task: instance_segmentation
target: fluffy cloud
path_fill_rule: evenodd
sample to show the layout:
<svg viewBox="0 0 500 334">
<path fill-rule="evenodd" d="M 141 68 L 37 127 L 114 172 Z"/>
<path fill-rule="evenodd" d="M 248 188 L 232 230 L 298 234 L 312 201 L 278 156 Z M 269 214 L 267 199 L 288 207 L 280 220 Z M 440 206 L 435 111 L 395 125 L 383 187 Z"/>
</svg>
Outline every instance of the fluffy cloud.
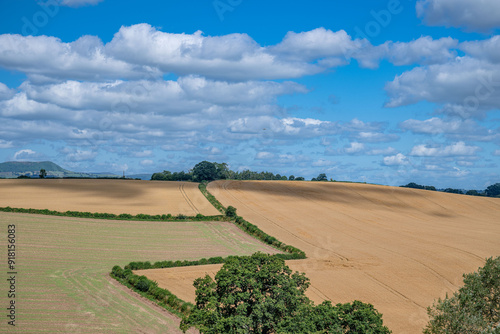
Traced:
<svg viewBox="0 0 500 334">
<path fill-rule="evenodd" d="M 292 32 L 288 32 L 282 42 L 270 49 L 274 53 L 284 58 L 309 62 L 321 59 L 322 64 L 328 64 L 328 67 L 343 64 L 349 59 L 348 54 L 361 47 L 361 41 L 353 41 L 351 37 L 343 30 L 335 32 L 323 28 L 319 28 L 310 31 L 298 33 Z"/>
<path fill-rule="evenodd" d="M 381 59 L 385 58 L 398 65 L 440 63 L 454 55 L 450 49 L 455 47 L 456 41 L 450 38 L 435 40 L 429 37 L 422 37 L 409 43 L 389 42 L 379 46 L 372 46 L 367 40 L 353 39 L 343 30 L 335 32 L 322 28 L 299 33 L 289 32 L 279 44 L 262 47 L 246 34 L 233 34 L 218 36 L 204 36 L 200 30 L 190 35 L 162 32 L 146 23 L 122 27 L 106 45 L 97 36 L 83 36 L 74 42 L 66 43 L 57 38 L 48 36 L 26 36 L 7 34 L 0 35 L 0 67 L 26 73 L 33 83 L 70 80 L 105 81 L 123 79 L 154 79 L 170 73 L 180 76 L 194 75 L 224 81 L 269 80 L 295 78 L 316 74 L 332 68 L 348 64 L 351 58 L 356 58 L 363 67 L 376 67 Z"/>
<path fill-rule="evenodd" d="M 456 56 L 454 49 L 458 46 L 458 41 L 449 37 L 434 40 L 431 36 L 424 36 L 409 42 L 398 42 L 388 41 L 383 44 L 377 46 L 373 46 L 365 43 L 363 47 L 357 51 L 353 57 L 359 61 L 361 66 L 369 68 L 377 68 L 381 60 L 385 59 L 393 64 L 397 66 L 401 66 L 418 64 L 425 65 L 445 63 Z"/>
<path fill-rule="evenodd" d="M 387 134 L 380 132 L 370 132 L 360 131 L 362 132 L 354 133 L 353 132 L 352 137 L 357 139 L 358 141 L 366 143 L 368 142 L 372 143 L 381 142 L 390 142 L 399 140 L 400 136 L 393 134 Z"/>
<path fill-rule="evenodd" d="M 120 60 L 115 59 L 106 54 L 102 42 L 99 38 L 91 36 L 84 36 L 71 43 L 63 43 L 59 38 L 44 36 L 27 36 L 4 34 L 0 36 L 0 66 L 7 69 L 18 71 L 28 74 L 33 81 L 49 81 L 55 79 L 98 80 L 104 80 L 112 78 L 133 78 L 156 77 L 160 75 L 158 71 L 149 67 L 140 65 L 132 65 Z"/>
<path fill-rule="evenodd" d="M 427 157 L 443 157 L 466 156 L 472 156 L 481 149 L 476 146 L 469 146 L 462 142 L 458 142 L 448 146 L 438 146 L 418 145 L 413 147 L 410 155 L 414 156 Z"/>
<path fill-rule="evenodd" d="M 445 105 L 441 111 L 450 114 L 458 115 L 462 117 L 480 117 L 488 110 L 500 108 L 500 71 L 500 66 L 484 61 L 467 57 L 460 57 L 448 63 L 415 68 L 400 75 L 386 85 L 386 90 L 390 98 L 386 105 L 388 107 L 395 107 L 417 103 L 424 100 Z"/>
<path fill-rule="evenodd" d="M 261 151 L 263 152 L 258 152 L 255 157 L 255 159 L 260 160 L 271 160 L 275 158 L 275 154 L 274 154 L 270 152 Z"/>
<path fill-rule="evenodd" d="M 387 49 L 386 54 L 387 60 L 398 66 L 417 64 L 430 64 L 443 63 L 455 57 L 455 52 L 449 50 L 454 48 L 458 45 L 458 41 L 449 37 L 433 40 L 430 36 L 425 36 L 407 43 L 399 42 L 387 42 L 384 44 Z"/>
<path fill-rule="evenodd" d="M 145 150 L 137 152 L 132 152 L 131 154 L 132 156 L 140 158 L 149 157 L 153 155 L 153 152 L 150 150 Z"/>
<path fill-rule="evenodd" d="M 140 163 L 141 166 L 152 166 L 154 163 L 154 161 L 149 159 L 144 159 L 146 160 L 142 160 Z"/>
<path fill-rule="evenodd" d="M 348 145 L 348 146 L 344 148 L 344 152 L 348 154 L 354 154 L 362 152 L 365 148 L 364 144 L 363 143 L 353 142 Z"/>
<path fill-rule="evenodd" d="M 366 152 L 366 154 L 371 155 L 385 155 L 383 156 L 395 155 L 397 151 L 395 148 L 391 147 L 386 147 L 388 148 L 378 148 L 372 149 Z"/>
<path fill-rule="evenodd" d="M 466 28 L 466 30 L 485 31 L 500 27 L 500 2 L 496 0 L 419 0 L 416 5 L 417 16 L 423 19 L 426 24 L 433 26 L 460 27 Z"/>
<path fill-rule="evenodd" d="M 401 129 L 410 131 L 414 133 L 421 134 L 429 134 L 433 135 L 442 134 L 464 134 L 473 132 L 477 132 L 478 128 L 477 123 L 471 120 L 454 119 L 446 120 L 434 117 L 429 119 L 421 121 L 421 120 L 410 119 L 405 121 L 400 124 Z"/>
<path fill-rule="evenodd" d="M 90 161 L 94 160 L 97 155 L 96 151 L 75 150 L 75 151 L 67 153 L 66 158 L 68 161 L 75 162 Z"/>
<path fill-rule="evenodd" d="M 13 95 L 14 97 L 15 92 L 14 90 L 9 88 L 4 84 L 0 82 L 0 101 L 10 99 Z"/>
<path fill-rule="evenodd" d="M 161 32 L 147 24 L 139 24 L 128 27 L 122 27 L 115 35 L 112 41 L 106 45 L 107 52 L 112 56 L 130 63 L 153 66 L 166 73 L 171 72 L 181 75 L 195 74 L 207 77 L 226 80 L 274 79 L 283 78 L 294 78 L 309 74 L 317 73 L 322 70 L 316 65 L 303 62 L 283 61 L 260 46 L 250 37 L 245 34 L 234 34 L 212 37 L 204 37 L 200 31 L 193 34 L 177 34 Z"/>
<path fill-rule="evenodd" d="M 12 141 L 8 141 L 1 139 L 0 140 L 0 147 L 1 149 L 5 149 L 13 147 L 13 143 Z"/>
<path fill-rule="evenodd" d="M 40 103 L 51 104 L 61 108 L 76 109 L 88 109 L 104 111 L 139 112 L 144 113 L 145 111 L 166 114 L 183 114 L 195 112 L 215 107 L 244 106 L 253 107 L 270 103 L 279 95 L 298 93 L 303 93 L 307 91 L 304 87 L 292 82 L 279 83 L 275 82 L 257 82 L 253 81 L 233 83 L 214 81 L 198 77 L 184 77 L 174 81 L 153 81 L 143 80 L 135 81 L 91 82 L 67 81 L 55 84 L 37 85 L 25 83 L 22 87 L 26 93 L 26 99 Z"/>
<path fill-rule="evenodd" d="M 384 165 L 389 166 L 402 166 L 410 164 L 408 158 L 404 155 L 400 153 L 397 154 L 392 156 L 390 156 L 384 157 L 383 162 Z"/>
<path fill-rule="evenodd" d="M 492 63 L 500 64 L 500 36 L 496 35 L 488 39 L 479 41 L 469 41 L 460 43 L 459 48 L 465 52 L 469 55 L 474 57 L 474 58 L 486 60 Z"/>
<path fill-rule="evenodd" d="M 34 160 L 40 157 L 40 154 L 30 149 L 24 149 L 16 152 L 13 157 L 13 160 L 18 161 Z"/>
<path fill-rule="evenodd" d="M 237 133 L 250 135 L 253 137 L 257 136 L 289 138 L 310 138 L 324 135 L 337 133 L 338 127 L 336 123 L 326 121 L 322 121 L 314 119 L 286 118 L 279 118 L 268 116 L 262 116 L 258 117 L 250 117 L 240 118 L 229 123 L 229 129 L 231 133 Z"/>
</svg>

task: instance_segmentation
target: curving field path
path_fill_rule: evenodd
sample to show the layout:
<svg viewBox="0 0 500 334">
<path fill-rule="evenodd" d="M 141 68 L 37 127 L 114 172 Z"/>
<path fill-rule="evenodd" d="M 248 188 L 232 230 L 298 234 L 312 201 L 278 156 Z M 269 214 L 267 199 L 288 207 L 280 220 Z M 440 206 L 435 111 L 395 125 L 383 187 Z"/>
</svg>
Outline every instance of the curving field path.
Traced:
<svg viewBox="0 0 500 334">
<path fill-rule="evenodd" d="M 92 179 L 3 179 L 0 182 L 0 206 L 7 206 L 21 208 L 46 209 L 60 211 L 77 211 L 111 213 L 116 214 L 127 213 L 135 215 L 140 213 L 153 215 L 169 213 L 173 215 L 181 214 L 190 215 L 195 215 L 200 213 L 204 215 L 218 215 L 219 213 L 206 199 L 199 190 L 197 183 L 183 182 L 150 181 L 130 180 Z"/>
<path fill-rule="evenodd" d="M 356 299 L 371 303 L 383 314 L 385 323 L 396 333 L 421 333 L 427 321 L 426 308 L 436 299 L 454 291 L 462 284 L 462 274 L 473 271 L 484 264 L 484 258 L 500 255 L 500 199 L 483 198 L 402 188 L 360 184 L 274 181 L 217 181 L 209 184 L 208 189 L 222 204 L 235 206 L 240 215 L 269 234 L 306 252 L 308 259 L 288 262 L 291 268 L 306 273 L 312 284 L 308 291 L 309 297 L 318 303 L 326 299 L 335 302 L 348 302 Z M 215 268 L 207 268 L 207 272 L 212 272 Z"/>
</svg>

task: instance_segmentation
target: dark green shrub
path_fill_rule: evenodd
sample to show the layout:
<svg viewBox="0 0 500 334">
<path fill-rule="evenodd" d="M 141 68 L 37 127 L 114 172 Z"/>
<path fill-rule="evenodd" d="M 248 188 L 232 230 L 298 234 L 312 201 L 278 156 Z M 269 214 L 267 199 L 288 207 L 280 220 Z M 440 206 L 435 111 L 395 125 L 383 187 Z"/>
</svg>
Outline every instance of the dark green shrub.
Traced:
<svg viewBox="0 0 500 334">
<path fill-rule="evenodd" d="M 112 268 L 112 274 L 117 277 L 122 278 L 124 278 L 123 274 L 123 270 L 120 266 L 116 265 Z"/>
<path fill-rule="evenodd" d="M 150 286 L 150 282 L 145 276 L 141 276 L 138 280 L 134 286 L 139 290 L 143 292 L 147 292 L 149 290 Z"/>
<path fill-rule="evenodd" d="M 226 210 L 225 211 L 225 215 L 230 218 L 235 218 L 237 216 L 236 212 L 236 208 L 232 206 L 228 206 Z"/>
</svg>

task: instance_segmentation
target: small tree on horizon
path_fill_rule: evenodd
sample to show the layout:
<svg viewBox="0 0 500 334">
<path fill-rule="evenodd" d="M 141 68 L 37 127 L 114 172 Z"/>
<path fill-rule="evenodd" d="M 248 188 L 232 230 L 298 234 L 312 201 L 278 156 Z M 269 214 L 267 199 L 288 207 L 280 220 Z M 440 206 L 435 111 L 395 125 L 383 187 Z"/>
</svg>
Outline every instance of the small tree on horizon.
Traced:
<svg viewBox="0 0 500 334">
<path fill-rule="evenodd" d="M 47 174 L 46 170 L 45 169 L 41 169 L 40 172 L 39 177 L 41 178 L 45 178 Z"/>
</svg>

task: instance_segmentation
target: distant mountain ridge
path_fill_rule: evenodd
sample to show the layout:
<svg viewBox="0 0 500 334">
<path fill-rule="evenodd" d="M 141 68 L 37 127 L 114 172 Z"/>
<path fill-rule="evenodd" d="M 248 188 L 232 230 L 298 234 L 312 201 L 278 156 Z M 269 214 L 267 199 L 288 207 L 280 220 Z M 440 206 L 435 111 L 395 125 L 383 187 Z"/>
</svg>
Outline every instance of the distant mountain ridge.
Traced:
<svg viewBox="0 0 500 334">
<path fill-rule="evenodd" d="M 54 163 L 49 161 L 37 162 L 21 161 L 23 162 L 10 162 L 0 163 L 0 177 L 5 178 L 16 178 L 23 175 L 31 177 L 38 177 L 41 169 L 45 169 L 47 173 L 47 177 L 57 178 L 68 177 L 88 177 L 92 178 L 103 177 L 119 177 L 118 175 L 110 173 L 84 173 L 69 171 Z"/>
</svg>

